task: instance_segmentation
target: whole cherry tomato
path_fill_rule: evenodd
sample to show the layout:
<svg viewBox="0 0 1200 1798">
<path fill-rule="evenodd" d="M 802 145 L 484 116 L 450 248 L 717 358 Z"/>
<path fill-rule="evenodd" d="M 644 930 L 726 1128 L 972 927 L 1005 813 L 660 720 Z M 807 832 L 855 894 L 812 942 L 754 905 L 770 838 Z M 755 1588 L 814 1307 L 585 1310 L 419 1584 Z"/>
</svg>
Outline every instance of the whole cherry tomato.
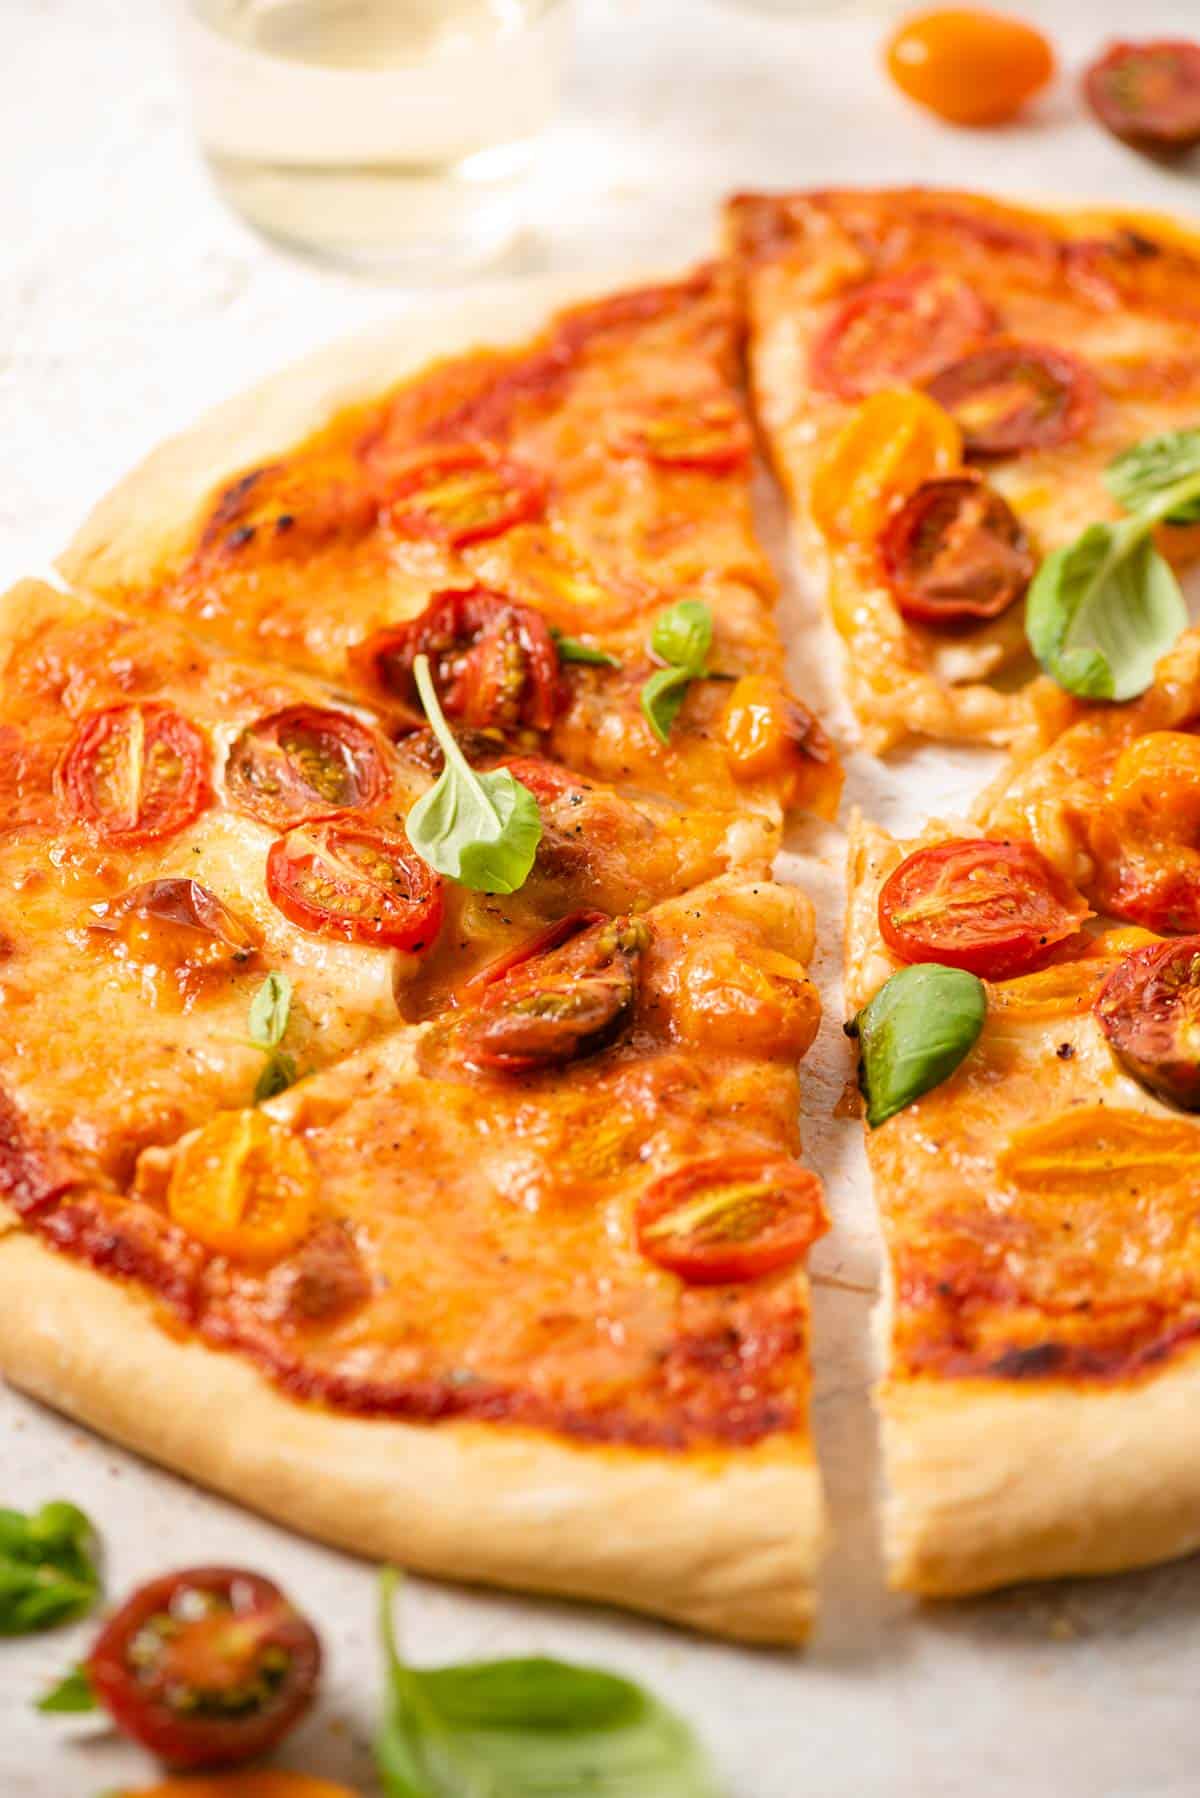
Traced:
<svg viewBox="0 0 1200 1798">
<path fill-rule="evenodd" d="M 1038 30 L 1020 21 L 975 8 L 938 8 L 913 15 L 902 23 L 886 46 L 886 66 L 893 81 L 910 98 L 949 122 L 967 126 L 984 126 L 1008 121 L 1052 78 L 1056 62 L 1049 42 Z"/>
</svg>

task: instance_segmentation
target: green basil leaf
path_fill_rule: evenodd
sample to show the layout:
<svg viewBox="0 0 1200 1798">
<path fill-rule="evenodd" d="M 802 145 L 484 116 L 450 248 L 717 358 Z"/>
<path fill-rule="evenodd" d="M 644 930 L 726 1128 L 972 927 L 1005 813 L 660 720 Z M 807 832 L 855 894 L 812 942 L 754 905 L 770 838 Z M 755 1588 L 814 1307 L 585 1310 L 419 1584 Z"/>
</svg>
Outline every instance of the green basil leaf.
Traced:
<svg viewBox="0 0 1200 1798">
<path fill-rule="evenodd" d="M 383 1631 L 389 1683 L 384 1720 L 376 1745 L 377 1761 L 387 1798 L 721 1798 L 721 1787 L 688 1725 L 633 1683 L 608 1673 L 537 1657 L 417 1671 L 402 1662 L 395 1644 L 391 1615 L 394 1578 L 383 1576 Z"/>
<path fill-rule="evenodd" d="M 1092 524 L 1071 544 L 1046 557 L 1030 586 L 1026 614 L 1027 638 L 1042 668 L 1068 691 L 1084 697 L 1124 701 L 1140 695 L 1151 684 L 1157 662 L 1187 626 L 1187 609 L 1173 571 L 1151 542 L 1147 522 L 1135 518 L 1115 525 Z"/>
<path fill-rule="evenodd" d="M 250 1040 L 257 1046 L 266 1049 L 277 1047 L 282 1041 L 287 1028 L 292 998 L 292 983 L 286 975 L 273 970 L 268 975 L 251 1002 L 248 1018 Z"/>
<path fill-rule="evenodd" d="M 664 745 L 668 742 L 670 732 L 684 701 L 693 677 L 686 669 L 672 667 L 658 670 L 647 679 L 642 688 L 640 698 L 641 709 L 657 739 Z"/>
<path fill-rule="evenodd" d="M 575 637 L 553 630 L 552 635 L 561 661 L 571 663 L 619 669 L 622 665 L 619 658 L 607 651 Z"/>
<path fill-rule="evenodd" d="M 484 774 L 471 768 L 446 723 L 429 672 L 428 658 L 418 655 L 413 669 L 428 720 L 444 752 L 445 764 L 441 776 L 410 810 L 405 826 L 411 846 L 438 872 L 473 890 L 504 895 L 520 889 L 530 873 L 542 835 L 541 819 L 535 796 L 504 767 Z"/>
<path fill-rule="evenodd" d="M 694 678 L 703 673 L 705 660 L 711 648 L 713 636 L 713 623 L 710 609 L 702 602 L 683 600 L 661 612 L 655 620 L 650 640 L 651 651 L 662 661 L 674 667 L 687 670 Z"/>
<path fill-rule="evenodd" d="M 1104 478 L 1111 495 L 1127 510 L 1136 514 L 1151 508 L 1169 523 L 1184 525 L 1200 521 L 1200 430 L 1193 429 L 1156 435 L 1139 442 L 1115 458 L 1106 469 Z M 1185 484 L 1192 490 L 1174 493 Z"/>
<path fill-rule="evenodd" d="M 277 1050 L 269 1053 L 254 1089 L 253 1103 L 257 1105 L 283 1092 L 296 1082 L 297 1070 L 294 1058 L 286 1052 Z"/>
<path fill-rule="evenodd" d="M 51 1627 L 82 1616 L 91 1609 L 100 1592 L 100 1582 L 94 1559 L 94 1531 L 84 1512 L 64 1501 L 55 1501 L 28 1515 L 9 1509 L 0 1510 L 0 1634 L 20 1634 Z"/>
<path fill-rule="evenodd" d="M 980 979 L 968 972 L 931 963 L 908 966 L 892 976 L 846 1030 L 860 1041 L 860 1085 L 867 1103 L 867 1122 L 873 1129 L 948 1078 L 971 1050 L 983 1026 L 986 1010 L 986 991 Z"/>
<path fill-rule="evenodd" d="M 79 1664 L 61 1678 L 35 1705 L 39 1712 L 49 1714 L 81 1714 L 95 1710 L 99 1705 L 85 1666 Z"/>
</svg>

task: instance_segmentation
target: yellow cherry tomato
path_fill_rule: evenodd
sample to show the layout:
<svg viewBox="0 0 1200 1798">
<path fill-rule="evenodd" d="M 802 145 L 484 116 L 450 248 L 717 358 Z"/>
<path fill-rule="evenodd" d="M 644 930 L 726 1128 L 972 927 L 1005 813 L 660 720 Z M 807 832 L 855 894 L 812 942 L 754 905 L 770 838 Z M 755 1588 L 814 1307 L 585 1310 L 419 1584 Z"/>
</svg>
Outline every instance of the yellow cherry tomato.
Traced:
<svg viewBox="0 0 1200 1798">
<path fill-rule="evenodd" d="M 315 1171 L 303 1142 L 260 1110 L 220 1113 L 184 1144 L 174 1165 L 167 1191 L 167 1208 L 174 1222 L 212 1251 L 240 1261 L 268 1264 L 290 1251 L 308 1231 L 312 1218 L 316 1191 Z"/>
<path fill-rule="evenodd" d="M 1134 740 L 1122 752 L 1113 771 L 1109 787 L 1111 802 L 1126 826 L 1139 837 L 1200 844 L 1200 737 L 1180 731 L 1157 731 Z"/>
<path fill-rule="evenodd" d="M 1056 63 L 1050 43 L 1038 30 L 1018 20 L 973 8 L 938 8 L 912 15 L 902 23 L 886 45 L 886 66 L 893 81 L 908 97 L 951 123 L 970 126 L 998 124 L 1011 119 L 1052 77 Z"/>
<path fill-rule="evenodd" d="M 832 542 L 873 543 L 894 507 L 927 480 L 953 472 L 962 464 L 962 436 L 956 421 L 931 398 L 913 389 L 887 388 L 869 395 L 851 414 L 820 457 L 812 479 L 811 504 L 814 520 L 825 537 Z"/>
</svg>

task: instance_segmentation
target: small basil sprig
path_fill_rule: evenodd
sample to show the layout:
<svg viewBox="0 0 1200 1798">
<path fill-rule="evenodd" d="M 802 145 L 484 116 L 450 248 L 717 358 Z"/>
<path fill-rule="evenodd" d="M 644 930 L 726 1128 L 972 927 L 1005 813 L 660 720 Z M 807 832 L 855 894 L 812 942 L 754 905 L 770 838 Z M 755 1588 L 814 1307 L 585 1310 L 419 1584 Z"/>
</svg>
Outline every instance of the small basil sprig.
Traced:
<svg viewBox="0 0 1200 1798">
<path fill-rule="evenodd" d="M 295 1059 L 280 1047 L 288 1026 L 292 997 L 292 983 L 286 975 L 272 970 L 250 1003 L 248 1018 L 250 1043 L 264 1051 L 267 1059 L 254 1090 L 254 1103 L 257 1104 L 278 1094 L 294 1083 L 297 1077 Z"/>
<path fill-rule="evenodd" d="M 691 682 L 707 676 L 706 662 L 712 644 L 713 624 L 709 608 L 700 601 L 682 600 L 660 613 L 655 621 L 649 644 L 652 653 L 665 665 L 654 672 L 642 686 L 641 709 L 656 737 L 665 745 Z"/>
<path fill-rule="evenodd" d="M 867 1121 L 871 1128 L 878 1127 L 917 1098 L 946 1080 L 970 1052 L 982 1029 L 986 1012 L 986 991 L 981 981 L 969 972 L 932 963 L 909 966 L 895 973 L 846 1028 L 847 1034 L 860 1040 L 860 1086 L 867 1103 Z"/>
<path fill-rule="evenodd" d="M 1104 477 L 1111 493 L 1131 514 L 1126 520 L 1089 525 L 1075 541 L 1045 558 L 1030 587 L 1026 612 L 1028 640 L 1041 666 L 1063 689 L 1082 697 L 1120 701 L 1136 697 L 1152 683 L 1156 663 L 1187 626 L 1187 610 L 1176 576 L 1151 539 L 1159 522 L 1190 523 L 1200 519 L 1200 432 L 1187 431 L 1147 439 L 1124 452 L 1110 464 Z"/>
<path fill-rule="evenodd" d="M 482 774 L 469 765 L 446 721 L 435 690 L 426 655 L 418 655 L 413 665 L 416 684 L 430 725 L 444 755 L 444 769 L 435 784 L 413 806 L 405 823 L 409 840 L 416 852 L 437 871 L 472 890 L 504 895 L 518 890 L 530 874 L 543 831 L 535 796 L 504 767 Z"/>
<path fill-rule="evenodd" d="M 607 651 L 576 637 L 565 634 L 552 627 L 551 634 L 561 662 L 620 669 L 622 664 L 619 658 Z"/>
<path fill-rule="evenodd" d="M 86 1668 L 81 1664 L 71 1669 L 48 1691 L 37 1702 L 35 1708 L 43 1714 L 83 1714 L 98 1709 L 98 1701 Z"/>
<path fill-rule="evenodd" d="M 0 1635 L 16 1635 L 46 1629 L 80 1617 L 90 1611 L 100 1593 L 100 1580 L 94 1558 L 95 1536 L 88 1518 L 75 1505 L 55 1500 L 28 1515 L 15 1510 L 0 1508 Z"/>
<path fill-rule="evenodd" d="M 384 1722 L 376 1743 L 376 1759 L 387 1798 L 561 1798 L 721 1798 L 721 1788 L 688 1725 L 634 1684 L 608 1673 L 542 1658 L 476 1663 L 426 1670 L 414 1670 L 400 1659 L 391 1619 L 395 1577 L 388 1572 L 382 1581 L 383 1637 L 388 1672 Z"/>
</svg>

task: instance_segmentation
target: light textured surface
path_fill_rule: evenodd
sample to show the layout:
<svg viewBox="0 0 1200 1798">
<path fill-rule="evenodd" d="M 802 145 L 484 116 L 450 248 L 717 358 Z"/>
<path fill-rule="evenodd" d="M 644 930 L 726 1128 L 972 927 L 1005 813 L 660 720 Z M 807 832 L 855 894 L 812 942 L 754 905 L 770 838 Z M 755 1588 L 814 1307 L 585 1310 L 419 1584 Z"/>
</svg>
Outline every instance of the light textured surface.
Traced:
<svg viewBox="0 0 1200 1798">
<path fill-rule="evenodd" d="M 833 831 L 798 838 L 795 870 L 821 904 L 823 945 L 817 968 L 829 1011 L 808 1080 L 805 1126 L 810 1158 L 826 1175 L 838 1228 L 817 1254 L 818 1425 L 839 1536 L 824 1579 L 826 1616 L 805 1659 L 737 1652 L 612 1615 L 410 1584 L 403 1629 L 410 1652 L 422 1661 L 544 1651 L 605 1663 L 651 1683 L 698 1722 L 738 1798 L 941 1798 L 1021 1792 L 1025 1798 L 1180 1798 L 1195 1791 L 1198 1563 L 1093 1585 L 1052 1588 L 923 1613 L 881 1594 L 875 1537 L 873 1429 L 866 1404 L 866 1323 L 877 1253 L 856 1127 L 830 1118 L 850 1065 L 840 1033 L 836 972 L 842 841 Z M 420 299 L 320 272 L 269 251 L 219 208 L 196 161 L 174 83 L 163 0 L 4 0 L 0 100 L 0 422 L 0 578 L 37 571 L 62 544 L 89 502 L 162 436 L 280 362 Z M 567 116 L 552 136 L 521 261 L 527 271 L 683 262 L 708 250 L 716 199 L 730 187 L 912 178 L 1197 210 L 1196 168 L 1162 170 L 1116 145 L 1085 121 L 1072 96 L 1074 69 L 1106 35 L 1196 29 L 1195 1 L 1064 0 L 1025 7 L 1056 33 L 1069 73 L 1022 126 L 974 137 L 950 133 L 910 109 L 879 77 L 876 50 L 886 8 L 774 17 L 696 0 L 585 0 Z M 87 1506 L 101 1527 L 112 1593 L 172 1564 L 231 1559 L 274 1573 L 321 1624 L 331 1656 L 325 1702 L 284 1758 L 370 1790 L 367 1742 L 378 1702 L 371 1571 L 248 1518 L 3 1394 L 0 1404 L 2 1501 L 28 1505 L 61 1493 Z M 0 1790 L 6 1798 L 91 1798 L 121 1779 L 149 1780 L 146 1764 L 109 1740 L 80 1743 L 29 1710 L 29 1698 L 79 1652 L 85 1630 L 0 1646 Z M 855 757 L 847 796 L 901 831 L 932 810 L 959 811 L 992 767 L 990 759 L 917 752 L 883 770 Z M 827 680 L 808 651 L 792 656 L 797 687 L 819 696 Z M 799 589 L 786 596 L 786 621 L 801 632 L 811 606 Z M 769 495 L 766 526 L 780 541 Z"/>
</svg>

